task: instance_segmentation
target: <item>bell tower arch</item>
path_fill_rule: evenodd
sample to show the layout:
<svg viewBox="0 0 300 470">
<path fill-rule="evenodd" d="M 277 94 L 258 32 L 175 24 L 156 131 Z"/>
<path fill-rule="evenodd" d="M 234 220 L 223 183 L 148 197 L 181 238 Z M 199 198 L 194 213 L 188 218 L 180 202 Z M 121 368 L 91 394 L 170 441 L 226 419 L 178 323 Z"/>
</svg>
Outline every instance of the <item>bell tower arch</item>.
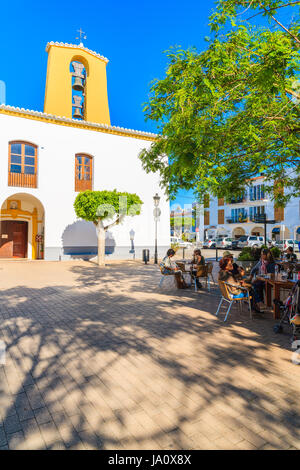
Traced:
<svg viewBox="0 0 300 470">
<path fill-rule="evenodd" d="M 83 88 L 84 98 L 81 102 L 82 107 L 82 118 L 87 121 L 97 123 L 110 125 L 110 119 L 107 90 L 106 66 L 109 60 L 81 45 L 75 45 L 59 43 L 48 43 L 46 49 L 48 53 L 48 59 L 46 85 L 44 107 L 44 112 L 50 114 L 63 117 L 73 118 L 74 105 L 73 94 L 75 80 L 79 88 L 81 83 Z M 82 74 L 82 69 L 75 66 L 70 73 L 70 64 L 76 63 L 83 64 L 85 75 Z M 73 79 L 70 78 L 72 72 Z"/>
</svg>

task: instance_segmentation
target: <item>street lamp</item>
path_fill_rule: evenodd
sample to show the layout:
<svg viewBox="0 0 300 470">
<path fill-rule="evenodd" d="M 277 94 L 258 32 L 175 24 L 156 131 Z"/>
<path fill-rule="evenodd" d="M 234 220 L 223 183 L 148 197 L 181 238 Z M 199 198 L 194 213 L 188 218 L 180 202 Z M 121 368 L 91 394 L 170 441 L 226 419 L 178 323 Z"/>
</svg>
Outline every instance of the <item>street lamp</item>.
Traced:
<svg viewBox="0 0 300 470">
<path fill-rule="evenodd" d="M 135 253 L 134 240 L 135 232 L 132 228 L 129 233 L 130 237 L 131 244 L 131 248 L 129 252 L 129 253 L 133 253 L 133 257 L 135 260 Z"/>
<path fill-rule="evenodd" d="M 154 210 L 153 215 L 154 213 L 155 227 L 155 247 L 154 260 L 154 264 L 158 264 L 157 242 L 157 223 L 159 219 L 161 212 L 161 211 L 159 208 L 160 196 L 156 193 L 154 197 L 153 196 L 154 204 Z"/>
</svg>

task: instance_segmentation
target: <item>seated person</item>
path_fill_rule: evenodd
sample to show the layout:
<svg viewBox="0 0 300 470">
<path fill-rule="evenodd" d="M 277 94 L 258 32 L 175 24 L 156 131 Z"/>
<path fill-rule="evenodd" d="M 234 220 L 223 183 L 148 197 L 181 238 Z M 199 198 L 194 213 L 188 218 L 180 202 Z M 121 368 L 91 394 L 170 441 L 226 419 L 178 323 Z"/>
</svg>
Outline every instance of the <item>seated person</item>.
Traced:
<svg viewBox="0 0 300 470">
<path fill-rule="evenodd" d="M 173 249 L 169 249 L 166 255 L 163 259 L 160 265 L 162 269 L 162 273 L 165 274 L 174 274 L 175 276 L 176 284 L 178 289 L 183 289 L 188 287 L 183 278 L 182 273 L 177 266 L 176 263 L 171 260 L 171 258 L 175 255 L 175 251 Z"/>
<path fill-rule="evenodd" d="M 290 262 L 294 262 L 297 261 L 297 257 L 295 253 L 294 252 L 292 247 L 288 247 L 286 251 L 286 255 L 285 256 L 286 260 Z"/>
<path fill-rule="evenodd" d="M 233 260 L 233 254 L 228 251 L 224 251 L 223 256 L 223 258 L 230 258 L 232 262 L 232 272 L 234 276 L 239 276 L 240 274 L 240 269 L 236 262 L 235 264 Z"/>
<path fill-rule="evenodd" d="M 201 254 L 201 250 L 199 249 L 195 249 L 193 255 L 192 262 L 191 260 L 192 265 L 191 268 L 195 276 L 197 276 L 196 275 L 198 267 L 201 266 L 205 266 L 205 260 L 203 256 Z M 202 288 L 202 285 L 198 278 L 196 277 L 195 280 L 196 280 L 196 284 L 198 289 Z"/>
<path fill-rule="evenodd" d="M 247 278 L 245 270 L 242 266 L 238 266 L 238 270 L 240 279 L 245 279 Z"/>
<path fill-rule="evenodd" d="M 262 312 L 265 308 L 263 301 L 264 290 L 265 286 L 265 281 L 257 279 L 253 280 L 253 276 L 256 274 L 261 275 L 265 275 L 269 273 L 275 273 L 275 263 L 271 251 L 268 249 L 263 249 L 261 252 L 261 258 L 253 268 L 251 271 L 251 278 L 254 297 L 254 309 L 259 312 L 263 313 Z"/>
<path fill-rule="evenodd" d="M 232 286 L 227 286 L 231 294 L 236 298 L 242 298 L 247 296 L 247 293 L 240 288 L 244 285 L 244 281 L 238 280 L 233 273 L 233 268 L 232 261 L 231 257 L 223 257 L 219 262 L 220 269 L 218 279 L 228 283 Z"/>
<path fill-rule="evenodd" d="M 191 263 L 194 265 L 205 265 L 205 260 L 203 256 L 201 254 L 201 250 L 199 249 L 195 249 L 193 255 L 193 257 Z"/>
</svg>

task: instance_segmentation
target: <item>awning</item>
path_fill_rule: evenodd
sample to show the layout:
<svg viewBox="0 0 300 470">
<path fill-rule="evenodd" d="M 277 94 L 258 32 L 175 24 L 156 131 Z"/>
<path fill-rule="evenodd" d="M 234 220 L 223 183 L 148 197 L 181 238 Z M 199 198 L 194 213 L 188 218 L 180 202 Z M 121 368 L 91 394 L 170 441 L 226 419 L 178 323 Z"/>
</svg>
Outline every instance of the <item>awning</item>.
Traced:
<svg viewBox="0 0 300 470">
<path fill-rule="evenodd" d="M 279 232 L 280 234 L 280 229 L 281 228 L 277 227 L 272 229 L 272 233 L 278 234 Z"/>
</svg>

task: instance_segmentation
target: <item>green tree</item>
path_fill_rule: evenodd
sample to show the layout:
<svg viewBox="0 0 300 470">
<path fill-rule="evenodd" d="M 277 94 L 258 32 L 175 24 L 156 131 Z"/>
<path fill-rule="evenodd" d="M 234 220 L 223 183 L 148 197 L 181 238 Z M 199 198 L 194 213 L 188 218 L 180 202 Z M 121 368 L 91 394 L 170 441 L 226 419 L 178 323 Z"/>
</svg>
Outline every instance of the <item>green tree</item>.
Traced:
<svg viewBox="0 0 300 470">
<path fill-rule="evenodd" d="M 149 149 L 145 149 L 139 154 L 145 171 L 160 172 L 161 182 L 173 199 L 179 189 L 193 190 L 202 203 L 206 191 L 218 197 L 239 196 L 250 183 L 251 178 L 261 175 L 265 176 L 265 190 L 280 206 L 285 204 L 292 195 L 279 190 L 284 187 L 292 190 L 293 195 L 300 195 L 300 120 L 299 104 L 300 98 L 299 21 L 291 19 L 288 29 L 274 16 L 287 2 L 271 0 L 235 0 L 229 1 L 219 0 L 217 7 L 210 19 L 210 23 L 213 39 L 207 38 L 208 48 L 200 53 L 193 49 L 170 49 L 167 53 L 168 66 L 165 79 L 152 82 L 149 101 L 144 108 L 146 118 L 157 122 L 159 136 Z M 272 28 L 255 26 L 239 19 L 246 9 L 257 15 L 266 15 L 273 24 Z M 232 25 L 224 32 L 224 24 L 228 28 L 228 21 Z M 288 2 L 290 7 L 300 2 Z M 277 188 L 274 192 L 274 180 Z"/>
<path fill-rule="evenodd" d="M 93 222 L 97 229 L 98 249 L 98 263 L 101 267 L 105 265 L 104 256 L 105 258 L 105 232 L 113 226 L 122 222 L 126 215 L 131 216 L 139 215 L 141 211 L 141 207 L 143 203 L 138 195 L 125 192 L 109 191 L 93 191 L 87 190 L 78 194 L 74 203 L 74 207 L 77 217 Z"/>
</svg>

